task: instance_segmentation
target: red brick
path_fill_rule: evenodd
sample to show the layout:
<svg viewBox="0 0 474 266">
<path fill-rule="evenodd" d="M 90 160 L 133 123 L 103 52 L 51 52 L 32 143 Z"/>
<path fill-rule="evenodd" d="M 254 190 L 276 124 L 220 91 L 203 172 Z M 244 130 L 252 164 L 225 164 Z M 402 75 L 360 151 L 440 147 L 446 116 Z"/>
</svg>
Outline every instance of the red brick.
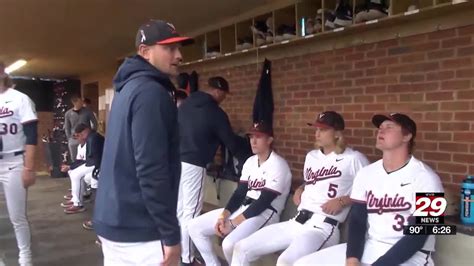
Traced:
<svg viewBox="0 0 474 266">
<path fill-rule="evenodd" d="M 419 102 L 423 101 L 424 96 L 425 95 L 421 93 L 413 94 L 415 93 L 411 93 L 409 94 L 400 94 L 400 101 L 403 102 Z"/>
<path fill-rule="evenodd" d="M 377 95 L 376 97 L 376 101 L 379 102 L 395 102 L 399 101 L 399 95 L 397 94 L 384 94 L 382 95 Z"/>
<path fill-rule="evenodd" d="M 302 91 L 300 92 L 296 92 L 292 95 L 294 95 L 294 98 L 307 98 L 308 96 L 308 92 L 306 91 Z"/>
<path fill-rule="evenodd" d="M 425 78 L 423 74 L 405 74 L 400 76 L 400 82 L 408 82 L 406 83 L 415 82 L 420 82 L 424 81 Z"/>
<path fill-rule="evenodd" d="M 319 82 L 316 84 L 316 88 L 319 89 L 324 89 L 333 88 L 334 86 L 334 81 L 332 80 L 328 80 L 330 81 Z"/>
<path fill-rule="evenodd" d="M 419 35 L 415 35 L 406 37 L 400 39 L 400 45 L 404 45 L 408 44 L 409 45 L 421 43 L 426 41 L 427 37 L 427 35 L 425 34 L 417 34 Z"/>
<path fill-rule="evenodd" d="M 376 68 L 372 68 L 366 69 L 366 76 L 374 76 L 385 75 L 387 72 L 387 68 L 385 67 L 374 67 Z"/>
<path fill-rule="evenodd" d="M 342 96 L 344 91 L 341 89 L 330 89 L 332 90 L 328 90 L 327 93 L 328 96 Z"/>
<path fill-rule="evenodd" d="M 472 59 L 468 57 L 466 57 L 462 58 L 448 59 L 441 62 L 442 67 L 443 69 L 450 68 L 473 67 L 473 61 Z"/>
<path fill-rule="evenodd" d="M 471 122 L 474 121 L 474 112 L 456 112 L 455 115 L 455 120 L 467 121 Z"/>
<path fill-rule="evenodd" d="M 469 142 L 474 143 L 474 132 L 454 132 L 453 140 L 457 142 Z M 472 149 L 471 152 L 473 152 Z"/>
<path fill-rule="evenodd" d="M 426 100 L 429 101 L 444 101 L 453 100 L 454 98 L 454 92 L 430 92 L 426 93 Z"/>
<path fill-rule="evenodd" d="M 374 130 L 370 129 L 354 129 L 353 131 L 354 136 L 363 137 L 374 137 Z"/>
<path fill-rule="evenodd" d="M 472 154 L 454 154 L 453 160 L 454 162 L 465 163 L 474 164 L 474 155 Z"/>
<path fill-rule="evenodd" d="M 418 53 L 414 54 L 411 54 L 403 56 L 400 57 L 401 63 L 408 63 L 421 62 L 426 60 L 426 54 L 424 53 Z"/>
<path fill-rule="evenodd" d="M 425 114 L 425 120 L 430 121 L 430 120 L 437 121 L 451 121 L 449 120 L 453 119 L 453 113 L 451 112 L 430 112 Z"/>
<path fill-rule="evenodd" d="M 467 35 L 474 34 L 474 25 L 470 25 L 470 26 L 461 27 L 457 29 L 459 35 Z"/>
<path fill-rule="evenodd" d="M 425 140 L 436 141 L 450 141 L 453 139 L 452 134 L 451 132 L 447 133 L 437 132 L 424 132 L 424 138 Z"/>
<path fill-rule="evenodd" d="M 378 49 L 373 51 L 367 52 L 367 57 L 370 58 L 379 58 L 387 55 L 387 50 L 385 49 Z"/>
<path fill-rule="evenodd" d="M 314 90 L 310 92 L 309 97 L 315 98 L 316 97 L 322 97 L 326 95 L 326 90 Z"/>
<path fill-rule="evenodd" d="M 462 48 L 458 48 L 457 51 L 457 55 L 460 56 L 469 56 L 474 55 L 474 46 L 470 46 L 468 47 Z"/>
<path fill-rule="evenodd" d="M 425 141 L 421 142 L 417 142 L 416 144 L 416 148 L 417 150 L 430 151 L 436 151 L 438 146 L 437 142 L 430 142 Z"/>
<path fill-rule="evenodd" d="M 392 76 L 384 76 L 376 78 L 375 81 L 376 84 L 390 84 L 397 83 L 398 81 L 398 77 L 394 75 L 390 75 Z"/>
<path fill-rule="evenodd" d="M 440 109 L 444 111 L 453 110 L 469 110 L 470 108 L 470 103 L 468 102 L 442 102 L 440 108 Z"/>
<path fill-rule="evenodd" d="M 405 93 L 403 92 L 409 93 L 415 91 L 426 91 L 435 90 L 438 88 L 438 84 L 435 82 L 423 82 L 425 83 L 407 84 L 409 83 L 403 84 L 396 84 L 388 85 L 387 88 L 389 93 Z"/>
<path fill-rule="evenodd" d="M 363 60 L 365 61 L 361 61 L 355 62 L 355 69 L 359 69 L 364 68 L 362 69 L 373 67 L 375 66 L 375 60 Z"/>
<path fill-rule="evenodd" d="M 450 29 L 448 30 L 441 30 L 434 32 L 429 33 L 428 35 L 428 39 L 430 40 L 447 39 L 456 36 L 456 32 L 454 29 Z"/>
<path fill-rule="evenodd" d="M 456 71 L 456 78 L 470 78 L 474 77 L 474 68 L 470 68 L 468 69 L 461 69 Z"/>
<path fill-rule="evenodd" d="M 332 97 L 321 97 L 323 98 L 319 98 L 315 99 L 318 101 L 315 103 L 320 104 L 333 104 L 334 102 L 334 98 Z"/>
<path fill-rule="evenodd" d="M 441 142 L 439 143 L 438 143 L 440 152 L 441 151 L 456 152 L 468 152 L 468 145 L 459 143 L 445 142 Z"/>
<path fill-rule="evenodd" d="M 470 89 L 472 90 L 463 91 L 459 91 L 455 92 L 457 93 L 457 99 L 462 100 L 470 99 L 474 99 L 474 90 Z"/>
<path fill-rule="evenodd" d="M 376 86 L 367 86 L 364 93 L 369 94 L 386 93 L 387 91 L 387 86 L 382 85 L 378 85 Z"/>
<path fill-rule="evenodd" d="M 345 72 L 345 78 L 353 78 L 362 77 L 364 75 L 364 71 L 362 70 L 355 70 L 351 71 Z"/>
<path fill-rule="evenodd" d="M 467 89 L 471 88 L 471 80 L 450 80 L 448 81 L 443 81 L 441 84 L 441 89 L 444 90 L 460 90 Z"/>
<path fill-rule="evenodd" d="M 345 91 L 345 95 L 350 95 L 363 94 L 364 90 L 363 88 L 347 88 L 343 91 Z"/>
<path fill-rule="evenodd" d="M 448 163 L 444 163 L 440 162 L 439 164 L 438 162 L 438 166 L 437 170 L 439 171 L 443 171 L 451 173 L 466 173 L 467 169 L 467 166 L 463 164 Z"/>
<path fill-rule="evenodd" d="M 345 118 L 345 127 L 348 128 L 359 128 L 363 127 L 363 125 L 362 121 L 346 120 Z M 349 106 L 358 106 L 362 107 L 359 105 L 345 105 L 344 112 L 350 111 L 352 110 L 346 110 L 346 107 Z M 361 111 L 362 108 L 359 109 L 361 110 L 357 110 L 357 111 Z"/>
<path fill-rule="evenodd" d="M 303 61 L 295 64 L 295 69 L 299 69 L 308 68 L 309 66 L 309 62 L 307 61 Z"/>
<path fill-rule="evenodd" d="M 337 80 L 335 83 L 335 87 L 337 88 L 344 87 L 351 87 L 352 85 L 352 80 Z"/>
<path fill-rule="evenodd" d="M 361 52 L 367 51 L 371 50 L 375 48 L 375 43 L 367 43 L 369 44 L 364 44 L 356 46 L 355 49 L 356 51 Z"/>
<path fill-rule="evenodd" d="M 352 97 L 348 96 L 343 96 L 341 97 L 336 97 L 335 99 L 335 103 L 338 104 L 343 104 L 352 103 Z"/>
<path fill-rule="evenodd" d="M 363 138 L 363 144 L 369 146 L 374 147 L 376 143 L 376 138 L 374 137 L 372 138 Z"/>
<path fill-rule="evenodd" d="M 460 37 L 447 39 L 442 41 L 442 48 L 450 48 L 454 47 L 470 45 L 472 43 L 471 38 L 471 36 L 464 36 Z"/>
<path fill-rule="evenodd" d="M 454 78 L 454 71 L 441 71 L 437 72 L 433 72 L 427 73 L 427 81 L 444 80 L 446 80 Z"/>
<path fill-rule="evenodd" d="M 383 104 L 368 104 L 364 105 L 364 111 L 385 111 L 385 105 Z"/>
<path fill-rule="evenodd" d="M 349 144 L 351 146 L 355 145 L 359 145 L 363 144 L 362 139 L 363 138 L 357 137 L 345 137 L 345 142 Z"/>
<path fill-rule="evenodd" d="M 343 78 L 344 74 L 344 72 L 337 72 L 335 73 L 331 73 L 326 75 L 325 78 L 327 80 L 338 80 Z"/>
<path fill-rule="evenodd" d="M 355 96 L 354 98 L 354 102 L 357 103 L 373 103 L 374 101 L 374 96 L 370 95 L 362 95 L 360 96 Z"/>
<path fill-rule="evenodd" d="M 451 153 L 432 152 L 424 152 L 423 155 L 423 160 L 438 161 L 442 161 L 446 162 L 447 161 L 451 161 L 452 155 Z"/>
<path fill-rule="evenodd" d="M 394 65 L 399 63 L 399 57 L 388 57 L 384 58 L 379 58 L 377 61 L 377 66 L 381 66 Z"/>
<path fill-rule="evenodd" d="M 406 54 L 412 52 L 412 50 L 410 46 L 399 46 L 397 47 L 389 48 L 388 51 L 388 55 L 392 55 L 393 56 L 397 55 L 397 56 L 401 54 Z"/>
<path fill-rule="evenodd" d="M 373 113 L 356 113 L 355 115 L 355 119 L 360 120 L 366 121 L 370 121 L 372 119 Z"/>
<path fill-rule="evenodd" d="M 434 122 L 418 122 L 417 125 L 418 130 L 425 131 L 438 131 L 438 123 Z"/>
<path fill-rule="evenodd" d="M 374 84 L 375 80 L 374 78 L 359 78 L 361 79 L 356 79 L 355 81 L 355 85 L 358 86 L 363 86 L 370 85 Z"/>
<path fill-rule="evenodd" d="M 363 53 L 353 53 L 355 54 L 350 54 L 345 56 L 344 59 L 344 61 L 356 61 L 363 60 L 365 58 L 365 54 Z"/>
<path fill-rule="evenodd" d="M 392 39 L 390 40 L 382 41 L 377 43 L 376 46 L 378 48 L 385 48 L 397 46 L 399 45 L 399 39 Z"/>
<path fill-rule="evenodd" d="M 467 122 L 449 122 L 445 123 L 440 123 L 441 130 L 444 131 L 466 131 L 470 130 L 470 124 Z"/>
<path fill-rule="evenodd" d="M 450 58 L 454 57 L 455 53 L 455 50 L 453 49 L 443 49 L 441 50 L 429 52 L 426 57 L 430 60 L 438 60 L 446 58 Z"/>
</svg>

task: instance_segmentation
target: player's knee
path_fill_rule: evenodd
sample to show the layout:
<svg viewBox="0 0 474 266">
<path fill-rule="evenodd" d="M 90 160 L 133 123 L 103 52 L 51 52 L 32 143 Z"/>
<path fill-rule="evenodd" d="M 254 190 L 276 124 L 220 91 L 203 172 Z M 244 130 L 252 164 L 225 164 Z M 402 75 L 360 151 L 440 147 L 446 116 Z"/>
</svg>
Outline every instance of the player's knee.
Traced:
<svg viewBox="0 0 474 266">
<path fill-rule="evenodd" d="M 288 254 L 284 252 L 278 257 L 277 262 L 277 264 L 276 265 L 280 266 L 293 265 L 296 260 L 296 259 L 291 256 Z"/>
<path fill-rule="evenodd" d="M 201 229 L 199 225 L 197 220 L 195 219 L 191 219 L 186 224 L 182 224 L 180 225 L 184 228 L 183 229 L 187 230 L 190 236 L 193 237 L 194 237 L 200 234 L 201 233 Z"/>
<path fill-rule="evenodd" d="M 28 224 L 27 219 L 25 215 L 20 215 L 16 214 L 18 215 L 10 215 L 10 220 L 13 226 L 16 227 L 20 227 Z"/>
<path fill-rule="evenodd" d="M 228 254 L 232 254 L 234 249 L 235 244 L 236 244 L 235 242 L 230 240 L 229 238 L 225 238 L 222 243 L 222 248 L 224 253 Z"/>
</svg>

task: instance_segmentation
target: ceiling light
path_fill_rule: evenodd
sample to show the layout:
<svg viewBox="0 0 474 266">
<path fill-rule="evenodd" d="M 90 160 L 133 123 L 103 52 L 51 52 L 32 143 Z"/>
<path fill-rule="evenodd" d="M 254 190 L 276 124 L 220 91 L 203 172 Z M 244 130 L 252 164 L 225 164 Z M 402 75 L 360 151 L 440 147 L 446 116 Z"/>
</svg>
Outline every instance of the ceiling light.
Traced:
<svg viewBox="0 0 474 266">
<path fill-rule="evenodd" d="M 27 61 L 22 59 L 21 59 L 19 60 L 18 60 L 12 64 L 5 68 L 5 73 L 9 74 L 19 69 L 25 65 L 26 65 Z"/>
</svg>

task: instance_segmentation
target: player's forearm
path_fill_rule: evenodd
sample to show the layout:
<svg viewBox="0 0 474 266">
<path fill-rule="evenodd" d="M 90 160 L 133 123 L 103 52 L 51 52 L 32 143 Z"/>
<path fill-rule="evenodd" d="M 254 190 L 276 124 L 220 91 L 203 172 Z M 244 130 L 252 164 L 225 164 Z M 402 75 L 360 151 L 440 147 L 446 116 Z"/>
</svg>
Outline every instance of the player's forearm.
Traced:
<svg viewBox="0 0 474 266">
<path fill-rule="evenodd" d="M 352 200 L 351 202 L 350 196 L 343 196 L 338 198 L 338 201 L 342 208 L 346 207 L 352 205 Z"/>
<path fill-rule="evenodd" d="M 365 236 L 367 228 L 367 217 L 368 215 L 366 205 L 362 203 L 354 203 L 350 214 L 349 223 L 349 232 L 348 237 L 346 254 L 346 258 L 356 258 L 359 260 L 361 259 L 364 251 L 365 240 Z"/>
<path fill-rule="evenodd" d="M 27 145 L 25 146 L 24 163 L 24 167 L 33 171 L 34 169 L 35 171 L 35 154 L 36 146 L 34 145 Z"/>
</svg>

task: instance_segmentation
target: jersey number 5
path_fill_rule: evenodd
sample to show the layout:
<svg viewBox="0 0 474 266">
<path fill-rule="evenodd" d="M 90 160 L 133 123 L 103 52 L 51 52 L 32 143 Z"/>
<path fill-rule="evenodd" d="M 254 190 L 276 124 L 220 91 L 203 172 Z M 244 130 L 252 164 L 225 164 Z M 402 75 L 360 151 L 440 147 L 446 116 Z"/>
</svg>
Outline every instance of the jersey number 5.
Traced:
<svg viewBox="0 0 474 266">
<path fill-rule="evenodd" d="M 338 186 L 339 185 L 330 183 L 327 195 L 328 195 L 329 198 L 335 198 L 337 194 L 337 190 Z"/>
<path fill-rule="evenodd" d="M 0 123 L 0 135 L 5 135 L 9 133 L 13 135 L 17 134 L 18 130 L 18 128 L 17 124 L 13 123 L 9 125 L 9 124 L 4 123 Z"/>
</svg>

